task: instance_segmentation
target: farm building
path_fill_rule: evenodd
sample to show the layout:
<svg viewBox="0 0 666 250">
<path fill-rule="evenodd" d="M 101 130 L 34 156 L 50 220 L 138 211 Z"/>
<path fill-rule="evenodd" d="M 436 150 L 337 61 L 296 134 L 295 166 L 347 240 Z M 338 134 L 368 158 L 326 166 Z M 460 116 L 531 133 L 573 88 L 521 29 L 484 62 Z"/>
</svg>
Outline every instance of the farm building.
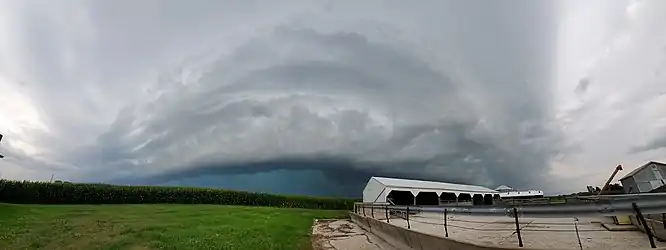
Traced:
<svg viewBox="0 0 666 250">
<path fill-rule="evenodd" d="M 513 188 L 509 187 L 505 185 L 503 185 L 499 186 L 499 187 L 495 189 L 495 191 L 502 192 L 508 192 L 513 191 Z"/>
<path fill-rule="evenodd" d="M 501 199 L 525 199 L 540 198 L 544 198 L 544 196 L 543 191 L 535 190 L 528 190 L 524 191 L 513 191 L 503 192 L 499 194 L 499 195 Z"/>
<path fill-rule="evenodd" d="M 651 161 L 646 164 L 632 171 L 628 174 L 620 179 L 620 181 L 626 193 L 642 193 L 651 192 L 666 185 L 666 181 L 663 176 L 666 176 L 666 163 Z"/>
<path fill-rule="evenodd" d="M 495 191 L 499 192 L 499 195 L 502 200 L 509 199 L 526 199 L 539 198 L 543 198 L 543 191 L 535 190 L 528 190 L 524 191 L 516 190 L 512 188 L 505 185 L 502 185 L 495 189 Z"/>
<path fill-rule="evenodd" d="M 380 177 L 371 177 L 366 186 L 363 192 L 363 202 L 372 203 L 389 203 L 397 205 L 438 205 L 450 203 L 456 203 L 459 205 L 492 205 L 494 199 L 499 199 L 499 192 L 491 189 L 479 186 L 458 184 L 439 182 L 416 180 L 401 179 Z"/>
</svg>

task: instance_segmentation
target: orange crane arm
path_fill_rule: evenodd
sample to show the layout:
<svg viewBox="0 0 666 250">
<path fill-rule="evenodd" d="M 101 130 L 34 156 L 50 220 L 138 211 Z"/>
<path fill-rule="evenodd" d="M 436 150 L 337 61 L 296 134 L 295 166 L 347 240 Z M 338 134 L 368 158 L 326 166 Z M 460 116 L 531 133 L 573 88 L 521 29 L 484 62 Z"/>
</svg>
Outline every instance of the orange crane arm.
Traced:
<svg viewBox="0 0 666 250">
<path fill-rule="evenodd" d="M 603 187 L 601 189 L 598 194 L 599 197 L 606 188 L 607 190 L 607 188 L 612 180 L 613 180 L 616 174 L 621 170 L 623 170 L 621 165 L 618 165 L 615 169 L 614 171 Z"/>
</svg>

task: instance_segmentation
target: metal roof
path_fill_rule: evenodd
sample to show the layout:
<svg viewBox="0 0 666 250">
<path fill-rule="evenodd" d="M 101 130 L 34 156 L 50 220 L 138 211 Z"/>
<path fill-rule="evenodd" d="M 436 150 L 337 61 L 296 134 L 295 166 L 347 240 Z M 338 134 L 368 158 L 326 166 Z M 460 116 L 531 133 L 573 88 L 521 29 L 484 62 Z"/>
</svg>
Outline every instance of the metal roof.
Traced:
<svg viewBox="0 0 666 250">
<path fill-rule="evenodd" d="M 371 177 L 379 182 L 388 187 L 398 188 L 423 189 L 435 190 L 444 191 L 450 191 L 482 193 L 498 193 L 497 191 L 484 187 L 479 186 L 449 183 L 429 181 L 417 180 L 403 179 L 380 177 Z"/>
<path fill-rule="evenodd" d="M 628 178 L 634 175 L 640 171 L 646 168 L 652 164 L 666 166 L 666 163 L 664 163 L 653 161 L 651 161 L 635 169 L 623 177 L 619 179 L 620 181 Z"/>
</svg>

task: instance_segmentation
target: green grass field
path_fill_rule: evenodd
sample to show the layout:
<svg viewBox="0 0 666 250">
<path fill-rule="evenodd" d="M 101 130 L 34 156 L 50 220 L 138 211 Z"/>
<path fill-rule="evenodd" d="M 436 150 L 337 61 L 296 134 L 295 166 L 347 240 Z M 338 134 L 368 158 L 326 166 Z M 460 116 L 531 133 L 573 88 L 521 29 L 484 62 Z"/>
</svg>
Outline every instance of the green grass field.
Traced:
<svg viewBox="0 0 666 250">
<path fill-rule="evenodd" d="M 342 218 L 347 217 L 346 211 L 336 211 L 258 207 L 227 206 L 217 205 L 177 205 L 173 204 L 157 205 L 20 205 L 0 203 L 0 249 L 287 249 L 291 250 L 310 249 L 310 235 L 313 218 Z"/>
</svg>

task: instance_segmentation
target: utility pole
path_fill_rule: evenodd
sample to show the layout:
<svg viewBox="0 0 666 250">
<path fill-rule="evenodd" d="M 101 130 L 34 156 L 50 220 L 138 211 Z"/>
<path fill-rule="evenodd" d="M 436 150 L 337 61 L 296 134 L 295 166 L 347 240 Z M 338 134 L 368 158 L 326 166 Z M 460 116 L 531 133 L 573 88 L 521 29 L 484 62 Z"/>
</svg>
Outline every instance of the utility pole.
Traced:
<svg viewBox="0 0 666 250">
<path fill-rule="evenodd" d="M 0 142 L 2 140 L 3 136 L 4 135 L 0 134 Z M 4 155 L 0 154 L 0 159 L 4 158 Z M 0 179 L 3 179 L 1 178 L 2 176 L 0 172 L 0 174 Z"/>
<path fill-rule="evenodd" d="M 3 136 L 4 135 L 0 134 L 0 141 L 2 141 Z M 0 159 L 4 158 L 4 157 L 1 153 L 0 155 Z"/>
</svg>

